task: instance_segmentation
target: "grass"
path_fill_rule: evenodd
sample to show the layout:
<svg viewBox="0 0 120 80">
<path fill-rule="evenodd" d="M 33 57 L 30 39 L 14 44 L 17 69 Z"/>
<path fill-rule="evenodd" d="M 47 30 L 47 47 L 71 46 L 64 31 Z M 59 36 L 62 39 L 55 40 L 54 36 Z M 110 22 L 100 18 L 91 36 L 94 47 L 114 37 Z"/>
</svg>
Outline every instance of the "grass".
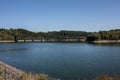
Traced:
<svg viewBox="0 0 120 80">
<path fill-rule="evenodd" d="M 20 76 L 22 76 L 22 80 L 61 80 L 59 79 L 51 78 L 47 75 L 43 74 L 34 74 L 28 73 L 24 73 Z"/>
<path fill-rule="evenodd" d="M 107 74 L 103 74 L 99 76 L 95 79 L 98 80 L 120 80 L 120 75 L 116 75 L 110 76 Z"/>
</svg>

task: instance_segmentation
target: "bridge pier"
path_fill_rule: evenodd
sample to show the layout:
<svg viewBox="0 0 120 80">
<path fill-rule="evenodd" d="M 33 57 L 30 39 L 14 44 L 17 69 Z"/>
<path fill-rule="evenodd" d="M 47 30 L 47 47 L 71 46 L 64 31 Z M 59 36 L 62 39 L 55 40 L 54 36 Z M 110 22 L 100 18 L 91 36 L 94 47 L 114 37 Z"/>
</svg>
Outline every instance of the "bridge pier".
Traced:
<svg viewBox="0 0 120 80">
<path fill-rule="evenodd" d="M 34 37 L 32 37 L 32 42 L 34 42 Z"/>
<path fill-rule="evenodd" d="M 43 42 L 43 38 L 41 38 L 41 42 Z"/>
<path fill-rule="evenodd" d="M 24 42 L 26 42 L 26 38 L 24 36 Z"/>
<path fill-rule="evenodd" d="M 17 42 L 18 42 L 18 37 L 16 36 L 14 36 L 14 41 Z"/>
</svg>

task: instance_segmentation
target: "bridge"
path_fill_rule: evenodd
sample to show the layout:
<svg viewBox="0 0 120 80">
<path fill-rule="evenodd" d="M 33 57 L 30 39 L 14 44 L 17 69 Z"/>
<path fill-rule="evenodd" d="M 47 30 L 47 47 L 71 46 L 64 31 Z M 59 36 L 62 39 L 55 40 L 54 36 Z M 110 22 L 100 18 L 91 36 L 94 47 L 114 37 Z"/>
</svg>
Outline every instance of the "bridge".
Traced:
<svg viewBox="0 0 120 80">
<path fill-rule="evenodd" d="M 51 36 L 47 36 L 33 37 L 34 36 L 30 37 L 24 36 L 21 40 L 20 37 L 16 36 L 14 38 L 15 43 L 16 42 L 81 42 L 86 41 L 86 37 L 65 37 Z"/>
</svg>

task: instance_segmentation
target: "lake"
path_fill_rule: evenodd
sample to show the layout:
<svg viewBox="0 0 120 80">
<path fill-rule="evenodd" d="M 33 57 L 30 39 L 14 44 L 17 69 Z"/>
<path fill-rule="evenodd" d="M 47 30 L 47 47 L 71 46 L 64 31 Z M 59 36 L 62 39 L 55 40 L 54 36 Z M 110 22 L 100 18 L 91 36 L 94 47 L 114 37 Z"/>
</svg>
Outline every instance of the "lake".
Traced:
<svg viewBox="0 0 120 80">
<path fill-rule="evenodd" d="M 9 64 L 16 67 L 16 68 L 21 69 L 27 72 L 38 73 L 42 73 L 47 74 L 51 77 L 59 78 L 63 80 L 75 80 L 87 78 L 93 78 L 101 74 L 106 73 L 110 74 L 111 75 L 116 74 L 120 74 L 120 44 L 97 44 L 79 43 L 0 43 L 0 60 Z"/>
</svg>

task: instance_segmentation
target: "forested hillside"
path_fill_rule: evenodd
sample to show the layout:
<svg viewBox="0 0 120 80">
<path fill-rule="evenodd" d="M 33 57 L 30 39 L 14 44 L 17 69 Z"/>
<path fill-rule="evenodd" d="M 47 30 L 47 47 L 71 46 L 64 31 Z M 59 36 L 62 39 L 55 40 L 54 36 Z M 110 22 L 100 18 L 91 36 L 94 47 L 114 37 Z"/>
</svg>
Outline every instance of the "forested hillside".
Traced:
<svg viewBox="0 0 120 80">
<path fill-rule="evenodd" d="M 69 37 L 73 38 L 76 37 L 74 38 L 79 37 L 86 37 L 87 39 L 87 41 L 102 40 L 120 40 L 120 29 L 113 30 L 107 31 L 92 32 L 78 31 L 64 31 L 66 30 L 59 31 L 45 32 L 33 32 L 23 29 L 2 29 L 4 28 L 0 29 L 0 39 L 1 41 L 8 40 L 14 40 L 14 37 L 17 36 L 21 39 L 23 39 L 25 37 L 39 37 L 43 36 L 41 37 L 46 36 L 48 36 L 52 38 L 53 37 Z"/>
</svg>

